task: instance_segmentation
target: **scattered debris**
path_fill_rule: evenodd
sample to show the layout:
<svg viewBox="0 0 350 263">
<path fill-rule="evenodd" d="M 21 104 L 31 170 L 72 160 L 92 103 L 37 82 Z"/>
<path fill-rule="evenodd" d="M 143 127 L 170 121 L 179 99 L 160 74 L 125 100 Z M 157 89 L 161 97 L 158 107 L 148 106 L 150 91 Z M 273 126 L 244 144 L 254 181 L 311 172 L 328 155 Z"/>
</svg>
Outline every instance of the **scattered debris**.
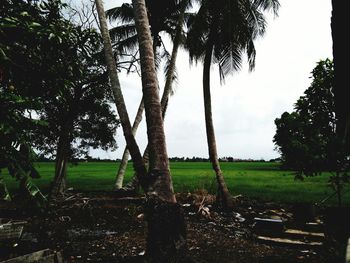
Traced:
<svg viewBox="0 0 350 263">
<path fill-rule="evenodd" d="M 285 236 L 291 236 L 298 237 L 304 239 L 310 239 L 322 241 L 325 237 L 324 233 L 318 232 L 312 232 L 296 229 L 286 229 L 284 232 Z"/>
<path fill-rule="evenodd" d="M 270 237 L 262 236 L 258 236 L 257 239 L 261 241 L 265 241 L 265 243 L 267 243 L 277 245 L 281 245 L 296 246 L 302 248 L 311 247 L 315 247 L 322 246 L 323 243 L 321 242 L 307 242 L 299 240 L 296 240 L 284 238 Z"/>
<path fill-rule="evenodd" d="M 0 219 L 0 241 L 11 240 L 15 240 L 20 239 L 21 236 L 23 231 L 24 227 L 27 223 L 26 221 L 18 221 L 14 220 Z"/>
<path fill-rule="evenodd" d="M 255 218 L 254 230 L 258 235 L 257 240 L 266 244 L 273 245 L 297 247 L 306 251 L 311 248 L 319 247 L 323 245 L 325 240 L 325 236 L 322 230 L 320 230 L 320 223 L 316 222 L 308 222 L 303 224 L 298 221 L 299 229 L 286 228 L 282 220 L 280 219 L 267 219 Z"/>
<path fill-rule="evenodd" d="M 70 222 L 71 220 L 72 219 L 68 216 L 64 215 L 65 216 L 60 216 L 59 219 L 61 222 Z"/>
<path fill-rule="evenodd" d="M 285 229 L 283 221 L 281 219 L 259 218 L 255 217 L 257 218 L 254 218 L 254 222 L 253 229 L 255 233 L 260 234 L 268 234 L 271 236 L 276 236 L 281 235 L 284 231 Z"/>
<path fill-rule="evenodd" d="M 233 212 L 233 214 L 231 215 L 233 215 L 236 220 L 237 218 L 237 221 L 242 223 L 243 222 L 246 220 L 240 213 Z"/>
<path fill-rule="evenodd" d="M 38 251 L 30 254 L 28 254 L 1 262 L 2 263 L 39 263 L 37 262 L 44 263 L 62 263 L 64 262 L 62 256 L 60 252 L 56 252 L 49 249 L 45 249 L 45 250 Z"/>
<path fill-rule="evenodd" d="M 205 193 L 178 193 L 176 197 L 183 209 L 187 225 L 187 238 L 190 257 L 196 262 L 206 263 L 211 262 L 234 262 L 256 263 L 289 262 L 306 263 L 325 263 L 332 262 L 325 258 L 326 249 L 318 249 L 323 246 L 315 245 L 322 242 L 326 238 L 321 231 L 316 231 L 316 227 L 322 229 L 322 221 L 304 223 L 296 222 L 292 214 L 291 205 L 262 202 L 244 197 L 237 197 L 234 212 L 221 212 L 215 205 L 215 196 Z M 4 249 L 0 245 L 0 262 L 45 248 L 49 248 L 53 251 L 61 251 L 67 263 L 108 262 L 125 263 L 134 258 L 143 259 L 146 247 L 147 222 L 144 218 L 143 204 L 145 200 L 141 197 L 125 198 L 117 198 L 113 193 L 70 193 L 65 198 L 52 203 L 49 211 L 44 218 L 38 218 L 32 214 L 24 214 L 23 210 L 10 210 L 5 206 L 0 213 L 10 217 L 29 221 L 20 240 L 13 242 Z M 273 224 L 269 227 L 279 229 L 271 220 L 283 225 L 283 231 L 277 231 L 278 235 L 259 234 L 255 231 L 267 224 Z M 283 238 L 292 241 L 283 243 Z M 258 240 L 257 236 L 264 237 Z M 311 244 L 306 246 L 302 243 Z"/>
<path fill-rule="evenodd" d="M 144 213 L 140 213 L 137 217 L 137 219 L 142 221 L 142 219 L 143 221 L 145 217 Z"/>
</svg>

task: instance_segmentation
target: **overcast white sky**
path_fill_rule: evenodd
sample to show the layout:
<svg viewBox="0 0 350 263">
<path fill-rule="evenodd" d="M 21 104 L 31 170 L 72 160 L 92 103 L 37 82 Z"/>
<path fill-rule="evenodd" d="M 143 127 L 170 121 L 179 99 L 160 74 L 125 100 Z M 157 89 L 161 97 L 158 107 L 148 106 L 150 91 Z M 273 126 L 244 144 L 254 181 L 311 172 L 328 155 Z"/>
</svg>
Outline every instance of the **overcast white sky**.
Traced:
<svg viewBox="0 0 350 263">
<path fill-rule="evenodd" d="M 275 130 L 274 120 L 285 111 L 291 111 L 295 102 L 303 93 L 310 83 L 310 73 L 320 59 L 332 58 L 332 44 L 330 24 L 331 10 L 331 0 L 280 0 L 281 6 L 278 18 L 269 17 L 267 31 L 264 37 L 256 43 L 257 54 L 255 70 L 249 74 L 246 64 L 241 70 L 228 77 L 223 85 L 220 85 L 218 70 L 214 64 L 211 71 L 212 101 L 213 114 L 219 157 L 232 156 L 238 158 L 262 158 L 266 160 L 280 156 L 275 150 L 272 140 Z M 170 98 L 169 105 L 165 121 L 165 128 L 168 152 L 169 156 L 190 157 L 194 156 L 208 157 L 204 117 L 204 111 L 202 91 L 202 64 L 190 66 L 187 54 L 182 49 L 177 58 L 178 83 L 176 87 L 176 93 Z M 133 120 L 141 98 L 141 81 L 138 76 L 121 74 L 120 77 L 124 96 L 131 120 Z M 108 152 L 98 150 L 90 151 L 94 157 L 107 158 L 121 158 L 125 144 L 121 128 L 116 136 L 119 147 L 118 151 Z M 142 151 L 147 143 L 146 126 L 144 121 L 140 126 L 136 138 Z M 105 10 L 128 1 L 105 0 Z M 164 79 L 160 75 L 159 80 L 161 88 L 164 83 Z"/>
</svg>

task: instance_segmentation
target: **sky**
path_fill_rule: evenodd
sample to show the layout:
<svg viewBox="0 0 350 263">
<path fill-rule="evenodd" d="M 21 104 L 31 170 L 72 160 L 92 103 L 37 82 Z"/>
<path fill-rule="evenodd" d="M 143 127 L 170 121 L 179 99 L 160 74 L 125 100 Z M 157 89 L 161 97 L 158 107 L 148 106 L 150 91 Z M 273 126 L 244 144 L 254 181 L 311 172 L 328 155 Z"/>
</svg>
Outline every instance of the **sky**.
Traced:
<svg viewBox="0 0 350 263">
<path fill-rule="evenodd" d="M 279 157 L 272 140 L 275 133 L 275 127 L 274 120 L 280 117 L 283 112 L 293 110 L 293 105 L 309 86 L 311 82 L 311 71 L 321 59 L 332 58 L 332 43 L 330 23 L 331 15 L 331 0 L 280 0 L 281 5 L 278 17 L 268 14 L 268 24 L 266 34 L 255 43 L 257 52 L 255 70 L 249 73 L 246 62 L 239 72 L 235 72 L 225 79 L 225 83 L 221 85 L 217 65 L 212 65 L 211 72 L 212 110 L 219 157 L 230 156 L 235 158 L 268 159 Z M 178 54 L 177 63 L 178 81 L 175 88 L 175 93 L 170 99 L 164 125 L 169 157 L 208 157 L 204 115 L 204 109 L 202 87 L 202 64 L 190 65 L 187 53 L 182 49 Z M 119 74 L 122 90 L 131 121 L 133 122 L 142 95 L 140 78 L 136 75 Z M 115 151 L 91 150 L 90 154 L 95 157 L 112 159 L 121 158 L 125 145 L 122 131 L 119 127 L 116 137 L 119 148 Z M 147 143 L 146 125 L 144 120 L 137 131 L 136 139 L 142 152 Z M 105 0 L 105 9 L 131 1 Z M 164 80 L 161 70 L 158 75 L 160 87 L 164 87 Z M 170 41 L 166 41 L 170 47 L 166 48 L 171 51 Z"/>
</svg>

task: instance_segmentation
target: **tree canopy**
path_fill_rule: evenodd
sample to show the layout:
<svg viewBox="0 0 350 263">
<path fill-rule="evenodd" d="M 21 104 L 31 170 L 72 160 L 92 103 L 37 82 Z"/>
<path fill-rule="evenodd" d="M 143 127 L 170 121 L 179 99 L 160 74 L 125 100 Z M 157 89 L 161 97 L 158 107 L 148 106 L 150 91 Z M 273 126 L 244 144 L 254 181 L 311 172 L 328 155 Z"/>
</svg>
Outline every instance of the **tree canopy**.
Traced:
<svg viewBox="0 0 350 263">
<path fill-rule="evenodd" d="M 336 134 L 337 120 L 335 112 L 335 103 L 333 89 L 334 65 L 331 60 L 327 59 L 319 62 L 312 72 L 312 82 L 310 86 L 298 100 L 294 106 L 294 110 L 292 113 L 284 112 L 281 117 L 275 120 L 277 130 L 273 140 L 277 149 L 281 154 L 283 164 L 285 168 L 295 170 L 297 178 L 303 179 L 303 176 L 313 176 L 325 171 L 334 173 L 329 180 L 330 185 L 334 188 L 338 195 L 339 203 L 340 203 L 340 196 L 344 183 L 349 182 L 348 172 L 350 163 L 349 155 L 342 146 L 342 139 Z"/>
<path fill-rule="evenodd" d="M 101 38 L 95 30 L 75 24 L 64 17 L 61 12 L 67 6 L 59 1 L 43 1 L 39 3 L 34 1 L 18 1 L 14 2 L 5 0 L 1 2 L 0 7 L 1 12 L 0 29 L 0 76 L 1 85 L 0 89 L 1 113 L 1 167 L 14 171 L 11 167 L 15 166 L 17 171 L 27 170 L 34 171 L 29 156 L 25 157 L 26 163 L 21 162 L 21 149 L 26 148 L 28 153 L 34 153 L 32 149 L 38 150 L 45 154 L 57 156 L 59 140 L 64 136 L 67 143 L 64 153 L 67 159 L 75 154 L 87 154 L 89 147 L 102 147 L 106 149 L 113 149 L 117 146 L 114 137 L 118 123 L 117 117 L 110 105 L 110 94 L 108 87 L 108 80 L 105 67 L 101 65 L 102 53 Z"/>
<path fill-rule="evenodd" d="M 274 143 L 281 154 L 285 166 L 291 169 L 294 169 L 308 175 L 312 175 L 325 170 L 335 170 L 335 158 L 334 154 L 336 141 L 336 124 L 334 100 L 334 96 L 332 90 L 332 86 L 334 73 L 333 62 L 327 59 L 319 62 L 312 72 L 312 82 L 310 86 L 298 100 L 294 106 L 294 111 L 291 113 L 286 112 L 282 114 L 281 118 L 277 118 L 275 122 L 277 129 L 274 139 Z"/>
</svg>

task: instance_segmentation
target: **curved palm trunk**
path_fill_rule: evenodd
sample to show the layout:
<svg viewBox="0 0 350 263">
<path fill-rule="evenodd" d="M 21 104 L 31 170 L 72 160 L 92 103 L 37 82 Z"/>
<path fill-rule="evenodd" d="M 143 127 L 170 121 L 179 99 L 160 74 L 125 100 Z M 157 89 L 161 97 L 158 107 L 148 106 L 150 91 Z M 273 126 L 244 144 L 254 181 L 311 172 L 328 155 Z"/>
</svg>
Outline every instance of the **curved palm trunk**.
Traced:
<svg viewBox="0 0 350 263">
<path fill-rule="evenodd" d="M 116 181 L 114 189 L 117 190 L 115 191 L 122 190 L 122 195 L 133 195 L 137 193 L 138 191 L 139 186 L 139 182 L 136 175 L 134 175 L 131 181 L 123 188 L 123 181 L 124 179 L 129 157 L 129 152 L 127 148 L 127 146 L 125 146 L 125 147 L 119 168 L 116 177 Z M 141 123 L 143 114 L 144 108 L 143 98 L 142 98 L 133 124 L 132 131 L 134 136 L 135 136 L 139 125 Z M 156 43 L 153 38 L 153 43 L 152 45 L 154 54 L 156 54 L 157 47 Z M 148 160 L 145 160 L 145 155 L 144 153 L 143 158 L 144 162 L 147 168 L 148 162 Z M 153 35 L 158 36 L 157 32 Z M 147 152 L 147 146 L 146 148 L 145 152 L 146 150 Z"/>
<path fill-rule="evenodd" d="M 122 126 L 125 139 L 131 156 L 132 156 L 134 168 L 138 175 L 141 183 L 145 186 L 146 182 L 146 177 L 147 171 L 142 158 L 139 148 L 133 135 L 131 126 L 125 103 L 122 93 L 119 80 L 117 73 L 116 63 L 114 59 L 111 42 L 110 38 L 103 5 L 101 0 L 95 0 L 96 6 L 97 11 L 100 23 L 101 32 L 104 45 L 105 57 L 112 90 L 114 97 L 114 99 Z"/>
<path fill-rule="evenodd" d="M 173 43 L 173 47 L 170 61 L 165 85 L 163 93 L 161 100 L 162 114 L 163 119 L 164 119 L 166 112 L 168 104 L 169 97 L 171 93 L 172 89 L 173 82 L 175 74 L 176 65 L 176 61 L 179 47 L 181 42 L 181 37 L 182 27 L 184 20 L 184 16 L 188 1 L 187 2 L 186 0 L 181 3 L 182 5 L 180 12 L 180 15 L 177 22 L 177 26 L 175 36 Z"/>
<path fill-rule="evenodd" d="M 210 70 L 212 55 L 213 47 L 209 42 L 205 56 L 203 70 L 203 88 L 204 100 L 205 116 L 207 139 L 210 160 L 213 168 L 215 172 L 218 185 L 217 200 L 219 205 L 221 205 L 223 209 L 228 210 L 233 209 L 233 201 L 231 196 L 226 185 L 220 166 L 218 158 L 217 151 L 215 135 L 212 117 L 211 97 L 210 88 Z"/>
<path fill-rule="evenodd" d="M 173 46 L 168 72 L 164 89 L 161 100 L 162 116 L 163 120 L 164 120 L 168 104 L 168 102 L 172 89 L 175 72 L 177 55 L 181 40 L 182 25 L 184 21 L 184 14 L 186 9 L 186 5 L 187 1 L 185 1 L 182 6 L 179 18 L 177 22 L 177 27 L 175 37 L 173 42 Z M 132 179 L 124 188 L 126 192 L 131 192 L 133 193 L 138 191 L 139 183 L 135 174 Z M 117 180 L 122 180 L 120 177 L 124 178 L 125 173 L 128 160 L 124 160 L 124 154 L 123 156 L 119 170 L 122 169 L 123 174 L 118 173 Z M 143 158 L 146 165 L 148 164 L 148 144 L 144 151 Z"/>
<path fill-rule="evenodd" d="M 133 5 L 140 53 L 141 63 L 142 82 L 145 108 L 148 140 L 149 144 L 149 178 L 151 183 L 146 192 L 147 196 L 146 215 L 148 226 L 148 230 L 146 254 L 147 261 L 152 263 L 165 262 L 183 262 L 186 256 L 187 249 L 186 244 L 186 235 L 184 217 L 181 208 L 177 203 L 173 190 L 166 147 L 161 106 L 160 103 L 157 78 L 154 63 L 154 56 L 152 48 L 152 41 L 147 14 L 145 0 L 132 0 Z"/>
<path fill-rule="evenodd" d="M 118 171 L 116 175 L 116 180 L 114 189 L 117 190 L 121 189 L 123 186 L 123 182 L 130 154 L 128 149 L 126 145 L 124 150 L 120 165 Z M 142 116 L 144 111 L 144 103 L 142 98 L 132 127 L 132 132 L 135 137 L 135 135 L 138 128 L 138 127 L 142 120 Z"/>
<path fill-rule="evenodd" d="M 133 195 L 137 193 L 139 188 L 139 182 L 137 178 L 137 174 L 136 176 L 135 173 L 131 181 L 124 187 L 123 188 L 123 183 L 128 162 L 129 156 L 129 152 L 127 146 L 125 146 L 125 147 L 121 161 L 118 171 L 116 175 L 116 180 L 114 190 L 118 191 L 121 190 L 123 195 Z M 141 122 L 144 109 L 144 105 L 143 98 L 142 98 L 133 124 L 132 131 L 134 136 L 135 136 L 139 125 Z M 146 148 L 143 157 L 144 162 L 147 168 L 148 164 L 148 160 L 147 155 L 145 159 L 145 153 L 147 153 L 147 146 Z M 156 54 L 157 46 L 154 40 L 152 45 L 154 54 Z M 154 34 L 157 35 L 159 34 Z"/>
</svg>

